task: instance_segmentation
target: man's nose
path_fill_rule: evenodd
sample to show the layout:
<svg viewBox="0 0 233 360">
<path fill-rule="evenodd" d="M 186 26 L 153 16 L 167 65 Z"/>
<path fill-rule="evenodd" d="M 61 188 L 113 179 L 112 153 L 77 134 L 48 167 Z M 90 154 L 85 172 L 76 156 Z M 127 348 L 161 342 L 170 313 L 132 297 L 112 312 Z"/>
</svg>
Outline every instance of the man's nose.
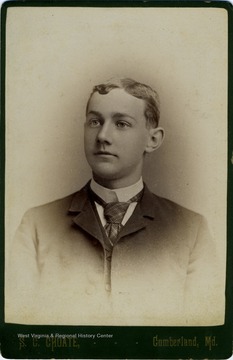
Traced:
<svg viewBox="0 0 233 360">
<path fill-rule="evenodd" d="M 111 143 L 112 141 L 112 127 L 110 123 L 105 122 L 100 128 L 98 133 L 97 136 L 97 141 L 102 143 L 103 142 Z"/>
</svg>

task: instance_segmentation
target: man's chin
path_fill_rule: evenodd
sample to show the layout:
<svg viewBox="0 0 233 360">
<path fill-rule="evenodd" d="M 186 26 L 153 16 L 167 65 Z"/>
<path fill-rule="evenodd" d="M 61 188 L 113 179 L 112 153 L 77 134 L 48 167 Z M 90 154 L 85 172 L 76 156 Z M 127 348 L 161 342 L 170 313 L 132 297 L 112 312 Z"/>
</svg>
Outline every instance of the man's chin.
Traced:
<svg viewBox="0 0 233 360">
<path fill-rule="evenodd" d="M 120 177 L 115 174 L 111 172 L 94 172 L 93 170 L 93 177 L 96 181 L 96 179 L 102 180 L 105 181 L 103 180 L 107 180 L 111 181 L 116 180 Z"/>
<path fill-rule="evenodd" d="M 89 165 L 91 166 L 92 170 L 93 173 L 102 178 L 111 179 L 117 178 L 119 176 L 119 172 L 116 167 L 116 164 L 114 164 L 111 162 L 104 161 L 102 162 L 97 161 Z"/>
</svg>

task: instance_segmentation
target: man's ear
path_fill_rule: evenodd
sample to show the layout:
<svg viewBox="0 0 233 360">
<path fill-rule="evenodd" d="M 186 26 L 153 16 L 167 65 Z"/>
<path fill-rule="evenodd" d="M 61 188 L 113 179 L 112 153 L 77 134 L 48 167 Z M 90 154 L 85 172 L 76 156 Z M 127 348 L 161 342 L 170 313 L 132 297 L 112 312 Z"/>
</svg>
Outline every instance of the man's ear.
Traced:
<svg viewBox="0 0 233 360">
<path fill-rule="evenodd" d="M 146 153 L 150 153 L 158 149 L 161 145 L 163 141 L 165 133 L 164 134 L 164 129 L 160 127 L 156 127 L 158 128 L 151 128 L 149 129 L 148 140 L 147 145 L 145 151 Z"/>
</svg>

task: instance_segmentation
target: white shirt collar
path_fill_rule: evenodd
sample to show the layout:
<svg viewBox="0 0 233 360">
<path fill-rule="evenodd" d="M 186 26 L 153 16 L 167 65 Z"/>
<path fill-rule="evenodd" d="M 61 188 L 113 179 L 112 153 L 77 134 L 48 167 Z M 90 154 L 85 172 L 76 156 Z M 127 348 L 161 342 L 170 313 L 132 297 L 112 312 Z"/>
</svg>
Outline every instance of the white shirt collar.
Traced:
<svg viewBox="0 0 233 360">
<path fill-rule="evenodd" d="M 112 202 L 116 201 L 125 202 L 127 201 L 139 193 L 143 188 L 143 185 L 142 176 L 136 183 L 130 186 L 122 188 L 112 190 L 104 187 L 100 185 L 93 179 L 91 181 L 90 186 L 93 191 L 106 202 Z"/>
</svg>

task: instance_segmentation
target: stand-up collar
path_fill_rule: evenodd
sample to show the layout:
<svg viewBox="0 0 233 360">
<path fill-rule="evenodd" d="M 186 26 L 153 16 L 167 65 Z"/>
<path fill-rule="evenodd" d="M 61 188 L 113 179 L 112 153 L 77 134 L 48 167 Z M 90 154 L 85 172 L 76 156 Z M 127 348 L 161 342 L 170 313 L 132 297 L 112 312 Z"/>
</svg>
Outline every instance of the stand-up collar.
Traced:
<svg viewBox="0 0 233 360">
<path fill-rule="evenodd" d="M 140 193 L 143 188 L 143 182 L 141 177 L 136 183 L 130 186 L 125 187 L 118 189 L 109 189 L 100 185 L 93 179 L 91 181 L 90 186 L 93 191 L 106 203 L 117 201 L 122 202 L 126 202 L 135 196 L 139 193 Z"/>
</svg>

